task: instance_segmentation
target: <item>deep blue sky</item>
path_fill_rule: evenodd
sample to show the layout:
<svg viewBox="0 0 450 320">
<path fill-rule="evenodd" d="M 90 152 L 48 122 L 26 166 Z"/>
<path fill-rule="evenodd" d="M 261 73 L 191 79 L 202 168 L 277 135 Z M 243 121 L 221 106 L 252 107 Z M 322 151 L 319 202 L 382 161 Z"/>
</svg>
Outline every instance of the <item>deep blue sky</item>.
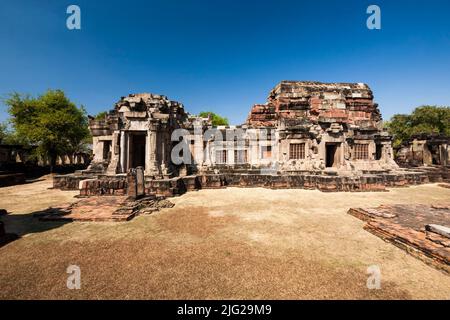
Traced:
<svg viewBox="0 0 450 320">
<path fill-rule="evenodd" d="M 0 96 L 15 91 L 36 95 L 48 89 L 63 89 L 75 103 L 85 105 L 90 115 L 111 108 L 120 97 L 129 93 L 145 92 L 160 93 L 183 103 L 189 112 L 194 113 L 204 110 L 212 110 L 228 117 L 233 124 L 243 123 L 253 103 L 264 103 L 270 89 L 282 80 L 314 80 L 328 82 L 364 82 L 371 85 L 385 120 L 395 113 L 410 112 L 414 107 L 423 104 L 450 105 L 450 0 L 413 1 L 409 0 L 373 1 L 347 1 L 343 0 L 313 1 L 247 1 L 241 0 L 159 1 L 70 1 L 2 0 L 0 4 Z M 66 29 L 66 7 L 74 3 L 81 7 L 82 29 L 77 32 Z M 373 31 L 366 29 L 366 7 L 371 4 L 380 5 L 382 13 L 382 29 Z M 0 121 L 7 118 L 5 107 L 1 106 Z"/>
</svg>

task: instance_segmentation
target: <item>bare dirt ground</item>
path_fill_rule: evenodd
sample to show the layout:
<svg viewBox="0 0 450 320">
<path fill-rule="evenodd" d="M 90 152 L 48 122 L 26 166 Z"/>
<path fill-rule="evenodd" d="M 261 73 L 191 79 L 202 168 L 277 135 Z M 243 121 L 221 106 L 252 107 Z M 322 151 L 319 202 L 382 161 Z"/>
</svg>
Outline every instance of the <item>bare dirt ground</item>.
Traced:
<svg viewBox="0 0 450 320">
<path fill-rule="evenodd" d="M 65 223 L 40 222 L 32 218 L 32 213 L 54 205 L 73 201 L 76 193 L 49 189 L 52 180 L 46 180 L 19 186 L 0 188 L 0 207 L 13 213 L 3 218 L 9 232 L 18 233 L 22 238 L 0 248 L 0 298 L 5 299 L 99 299 L 103 298 L 146 299 L 265 299 L 450 299 L 450 276 L 427 265 L 392 245 L 363 230 L 363 222 L 345 213 L 351 207 L 363 207 L 397 203 L 439 203 L 450 200 L 450 190 L 433 185 L 426 185 L 395 189 L 380 193 L 323 193 L 318 191 L 298 190 L 238 189 L 202 190 L 171 199 L 176 206 L 148 216 L 141 216 L 124 223 Z M 379 265 L 382 275 L 381 290 L 370 290 L 366 288 L 367 268 L 372 265 Z M 81 267 L 81 290 L 68 290 L 66 284 L 68 266 L 73 264 Z"/>
</svg>

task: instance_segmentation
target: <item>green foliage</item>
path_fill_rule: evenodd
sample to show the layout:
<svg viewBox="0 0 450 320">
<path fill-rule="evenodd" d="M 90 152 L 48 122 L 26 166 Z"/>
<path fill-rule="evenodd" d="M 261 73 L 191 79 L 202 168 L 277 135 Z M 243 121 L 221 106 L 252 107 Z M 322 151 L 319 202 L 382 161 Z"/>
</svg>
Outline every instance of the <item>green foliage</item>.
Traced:
<svg viewBox="0 0 450 320">
<path fill-rule="evenodd" d="M 3 140 L 4 140 L 7 135 L 7 127 L 6 123 L 0 123 L 0 142 L 1 144 Z"/>
<path fill-rule="evenodd" d="M 12 144 L 28 146 L 28 143 L 25 138 L 18 135 L 17 132 L 10 130 L 10 129 L 7 122 L 2 122 L 4 123 L 0 123 L 0 143 L 3 144 L 14 145 Z"/>
<path fill-rule="evenodd" d="M 209 111 L 204 111 L 199 113 L 199 117 L 208 118 L 206 117 L 210 116 L 212 120 L 212 125 L 216 126 L 221 125 L 229 125 L 228 119 L 225 117 L 221 117 L 221 116 Z"/>
<path fill-rule="evenodd" d="M 85 138 L 89 135 L 87 114 L 83 106 L 79 108 L 66 97 L 63 91 L 59 90 L 48 90 L 47 92 L 36 98 L 16 93 L 11 94 L 5 102 L 8 106 L 8 110 L 11 116 L 11 121 L 17 135 L 25 139 L 32 145 L 36 146 L 35 152 L 39 155 L 45 158 L 50 158 L 53 166 L 56 161 L 56 156 L 61 155 L 70 154 L 78 151 Z"/>
<path fill-rule="evenodd" d="M 442 134 L 450 137 L 450 107 L 426 106 L 419 106 L 409 115 L 401 114 L 397 114 L 392 117 L 390 121 L 385 124 L 391 134 L 394 136 L 393 146 L 398 147 L 406 140 L 416 134 L 426 133 L 431 134 Z"/>
<path fill-rule="evenodd" d="M 94 118 L 96 119 L 94 120 L 104 120 L 106 117 L 108 113 L 105 111 L 101 111 L 103 112 L 99 112 L 97 115 L 96 114 Z"/>
</svg>

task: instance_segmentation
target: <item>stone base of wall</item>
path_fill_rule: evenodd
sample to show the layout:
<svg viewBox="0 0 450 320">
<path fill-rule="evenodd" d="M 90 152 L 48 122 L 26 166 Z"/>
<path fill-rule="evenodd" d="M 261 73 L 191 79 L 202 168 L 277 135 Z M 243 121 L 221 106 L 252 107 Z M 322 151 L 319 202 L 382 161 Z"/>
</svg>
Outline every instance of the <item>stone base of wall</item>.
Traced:
<svg viewBox="0 0 450 320">
<path fill-rule="evenodd" d="M 262 187 L 276 189 L 287 189 L 291 188 L 310 189 L 317 189 L 321 191 L 328 192 L 349 191 L 354 192 L 377 191 L 385 191 L 386 187 L 402 186 L 426 183 L 428 182 L 427 176 L 422 173 L 410 173 L 406 174 L 384 174 L 378 175 L 372 174 L 368 174 L 357 177 L 347 176 L 304 175 L 269 175 L 245 174 L 237 175 L 233 174 L 213 175 L 206 175 L 200 176 L 201 188 L 213 188 L 229 186 L 240 187 Z"/>
<path fill-rule="evenodd" d="M 98 176 L 90 175 L 68 174 L 64 175 L 57 175 L 53 177 L 53 188 L 57 189 L 66 190 L 78 190 L 80 185 L 80 181 L 82 181 L 88 179 L 93 179 L 97 177 Z"/>
<path fill-rule="evenodd" d="M 272 175 L 250 174 L 206 174 L 168 179 L 155 180 L 146 178 L 145 185 L 146 194 L 154 194 L 168 197 L 173 196 L 180 195 L 188 191 L 203 189 L 212 189 L 230 187 L 241 187 L 246 188 L 259 187 L 275 189 L 317 189 L 324 192 L 343 192 L 341 191 L 353 192 L 386 191 L 386 187 L 397 187 L 427 183 L 430 181 L 424 173 L 418 172 L 410 172 L 401 174 L 365 175 L 358 177 L 334 176 L 312 175 Z"/>
<path fill-rule="evenodd" d="M 68 174 L 66 175 L 58 175 L 53 177 L 53 188 L 64 190 L 80 190 L 80 196 L 103 195 L 122 195 L 126 194 L 127 187 L 126 176 L 124 175 L 107 176 L 105 175 Z"/>
<path fill-rule="evenodd" d="M 127 192 L 127 185 L 126 176 L 120 176 L 102 176 L 98 178 L 81 180 L 79 188 L 80 190 L 80 196 L 106 195 L 125 195 Z"/>
<path fill-rule="evenodd" d="M 423 167 L 415 168 L 415 170 L 425 173 L 429 178 L 431 183 L 432 182 L 450 182 L 450 166 L 426 166 L 428 167 Z"/>
<path fill-rule="evenodd" d="M 420 164 L 421 165 L 415 165 L 408 164 L 410 165 L 404 165 L 403 164 L 402 169 L 409 171 L 423 172 L 424 173 L 429 176 L 430 182 L 450 182 L 450 166 L 438 165 L 429 165 L 425 166 Z"/>
<path fill-rule="evenodd" d="M 276 175 L 252 173 L 236 173 L 228 172 L 216 174 L 210 173 L 164 179 L 154 179 L 150 177 L 144 177 L 144 190 L 146 195 L 155 195 L 168 197 L 180 195 L 188 191 L 203 189 L 223 188 L 228 186 L 233 187 L 260 187 L 276 189 L 287 189 L 291 188 L 308 189 L 317 189 L 324 192 L 359 192 L 386 191 L 386 187 L 401 187 L 439 181 L 445 181 L 447 172 L 415 170 L 402 170 L 394 172 L 371 172 L 358 176 L 306 174 L 280 174 Z M 105 195 L 127 195 L 127 176 L 118 174 L 113 176 L 101 175 L 95 176 L 70 174 L 62 176 L 54 176 L 54 187 L 66 190 L 80 190 L 80 196 Z"/>
<path fill-rule="evenodd" d="M 10 186 L 20 184 L 22 184 L 26 182 L 25 174 L 23 173 L 3 173 L 5 174 L 0 173 L 0 187 Z"/>
</svg>

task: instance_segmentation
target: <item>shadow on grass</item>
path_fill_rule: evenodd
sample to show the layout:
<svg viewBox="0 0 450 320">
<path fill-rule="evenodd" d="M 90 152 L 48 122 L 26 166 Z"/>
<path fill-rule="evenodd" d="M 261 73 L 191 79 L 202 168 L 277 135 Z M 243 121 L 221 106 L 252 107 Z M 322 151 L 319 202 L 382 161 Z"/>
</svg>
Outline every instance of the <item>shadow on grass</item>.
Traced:
<svg viewBox="0 0 450 320">
<path fill-rule="evenodd" d="M 71 222 L 70 220 L 50 221 L 42 221 L 38 218 L 46 213 L 44 211 L 37 211 L 32 213 L 22 214 L 9 214 L 0 216 L 0 221 L 3 222 L 5 231 L 6 232 L 5 237 L 3 243 L 0 238 L 0 247 L 10 242 L 29 234 L 45 232 L 54 229 L 58 228 L 66 224 Z M 64 213 L 62 212 L 58 212 L 57 208 L 51 213 L 56 215 Z"/>
<path fill-rule="evenodd" d="M 47 179 L 43 178 L 37 178 L 33 179 L 26 179 L 25 183 L 22 184 L 28 184 L 38 182 L 44 181 Z"/>
</svg>

